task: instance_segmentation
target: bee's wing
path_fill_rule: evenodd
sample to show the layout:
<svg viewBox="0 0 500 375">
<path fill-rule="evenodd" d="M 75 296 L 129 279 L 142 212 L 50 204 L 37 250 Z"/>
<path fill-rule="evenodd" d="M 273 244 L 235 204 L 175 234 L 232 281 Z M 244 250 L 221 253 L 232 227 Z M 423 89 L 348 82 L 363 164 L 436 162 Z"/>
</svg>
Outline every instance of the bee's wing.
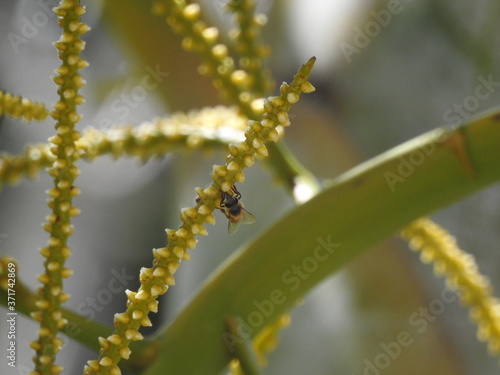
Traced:
<svg viewBox="0 0 500 375">
<path fill-rule="evenodd" d="M 228 233 L 231 234 L 235 233 L 237 230 L 240 224 L 240 221 L 237 221 L 237 222 L 229 220 L 228 225 Z"/>
<path fill-rule="evenodd" d="M 256 221 L 256 217 L 252 214 L 247 211 L 243 208 L 242 207 L 241 212 L 242 217 L 241 222 L 245 224 L 251 224 L 255 222 Z"/>
<path fill-rule="evenodd" d="M 254 223 L 256 219 L 254 215 L 250 213 L 243 208 L 241 208 L 241 212 L 239 216 L 238 215 L 238 220 L 232 220 L 230 219 L 228 223 L 228 233 L 231 234 L 235 233 L 241 223 L 248 224 Z"/>
</svg>

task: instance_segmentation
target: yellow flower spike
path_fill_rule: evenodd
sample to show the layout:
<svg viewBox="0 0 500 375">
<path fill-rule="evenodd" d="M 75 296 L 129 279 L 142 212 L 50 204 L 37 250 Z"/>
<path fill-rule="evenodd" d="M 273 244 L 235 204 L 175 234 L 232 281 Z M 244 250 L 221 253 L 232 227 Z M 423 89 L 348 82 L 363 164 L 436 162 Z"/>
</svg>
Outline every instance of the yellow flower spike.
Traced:
<svg viewBox="0 0 500 375">
<path fill-rule="evenodd" d="M 412 223 L 402 231 L 402 237 L 408 241 L 412 250 L 421 251 L 424 261 L 433 262 L 435 274 L 445 276 L 447 285 L 459 293 L 461 302 L 470 308 L 469 318 L 479 326 L 477 336 L 480 341 L 485 341 L 491 354 L 498 355 L 500 354 L 500 302 L 492 296 L 492 289 L 488 279 L 480 274 L 476 263 L 471 255 L 464 252 L 458 247 L 454 238 L 442 228 L 427 218 L 422 218 Z"/>
<path fill-rule="evenodd" d="M 76 101 L 78 90 L 85 82 L 78 72 L 78 66 L 82 64 L 78 54 L 83 48 L 84 44 L 80 42 L 80 34 L 86 32 L 89 28 L 81 26 L 79 18 L 85 11 L 77 0 L 62 0 L 54 12 L 59 15 L 58 23 L 63 29 L 60 39 L 54 45 L 63 64 L 56 70 L 58 77 L 53 80 L 58 86 L 59 101 L 54 104 L 52 116 L 56 121 L 55 128 L 57 135 L 51 138 L 53 144 L 48 151 L 53 155 L 52 164 L 48 173 L 54 177 L 54 187 L 48 191 L 49 197 L 54 198 L 47 202 L 52 211 L 44 228 L 50 232 L 47 250 L 44 250 L 45 262 L 45 274 L 39 277 L 42 282 L 42 287 L 39 293 L 41 298 L 36 304 L 41 314 L 39 334 L 40 348 L 36 350 L 36 354 L 34 358 L 35 370 L 42 374 L 58 373 L 60 368 L 54 363 L 56 355 L 61 345 L 52 345 L 56 340 L 57 331 L 68 323 L 60 314 L 60 304 L 68 298 L 69 294 L 62 292 L 62 279 L 70 275 L 63 266 L 68 253 L 66 242 L 73 231 L 68 212 L 72 206 L 72 197 L 77 195 L 79 190 L 73 186 L 75 175 L 73 162 L 78 158 L 75 142 L 80 136 L 74 130 L 75 123 L 80 120 L 80 115 L 76 111 Z M 43 283 L 48 278 L 50 283 Z"/>
<path fill-rule="evenodd" d="M 18 182 L 21 176 L 33 177 L 43 168 L 54 164 L 56 160 L 53 153 L 57 153 L 58 147 L 63 147 L 66 157 L 90 160 L 102 155 L 111 154 L 116 156 L 127 155 L 139 158 L 143 162 L 154 156 L 158 157 L 176 149 L 193 147 L 210 149 L 216 146 L 224 146 L 231 142 L 239 142 L 243 137 L 243 132 L 246 126 L 246 120 L 233 108 L 219 106 L 212 108 L 206 108 L 199 111 L 193 111 L 188 114 L 179 113 L 167 118 L 158 119 L 152 122 L 146 122 L 136 128 L 122 126 L 113 128 L 107 131 L 101 131 L 90 129 L 84 132 L 81 138 L 77 139 L 74 147 L 61 146 L 64 138 L 59 134 L 48 139 L 52 145 L 27 146 L 23 156 L 12 156 L 6 155 L 0 156 L 0 185 L 5 182 L 12 184 Z M 75 178 L 79 175 L 78 168 L 58 162 L 57 167 L 62 169 L 67 168 L 70 175 Z M 51 169 L 47 172 L 54 178 L 60 175 L 59 169 Z M 80 210 L 73 208 L 69 216 L 73 216 Z M 78 133 L 73 131 L 73 135 Z"/>
<path fill-rule="evenodd" d="M 168 290 L 168 285 L 175 285 L 174 275 L 180 265 L 181 261 L 190 258 L 187 249 L 196 247 L 195 235 L 207 235 L 207 230 L 202 224 L 206 219 L 209 223 L 214 221 L 212 214 L 220 197 L 220 190 L 229 191 L 233 183 L 244 178 L 242 171 L 253 159 L 254 155 L 264 148 L 266 142 L 271 140 L 269 134 L 273 137 L 271 130 L 279 124 L 276 113 L 289 111 L 290 103 L 285 100 L 286 96 L 292 92 L 299 96 L 301 84 L 307 81 L 307 77 L 316 59 L 312 58 L 307 64 L 303 65 L 295 77 L 292 83 L 282 90 L 282 99 L 277 106 L 270 101 L 269 110 L 261 116 L 270 122 L 266 131 L 256 132 L 249 127 L 245 133 L 246 140 L 236 145 L 236 150 L 246 150 L 227 157 L 226 164 L 222 166 L 214 166 L 212 175 L 213 183 L 205 189 L 197 188 L 198 199 L 194 207 L 183 209 L 180 216 L 182 223 L 177 229 L 165 229 L 168 244 L 165 248 L 153 250 L 154 259 L 152 268 L 142 268 L 140 274 L 140 289 L 136 292 L 126 291 L 128 300 L 127 309 L 124 313 L 115 315 L 114 322 L 115 330 L 113 334 L 120 338 L 120 345 L 111 345 L 100 350 L 99 364 L 106 363 L 106 369 L 88 366 L 85 371 L 86 375 L 105 373 L 111 373 L 107 369 L 117 365 L 119 361 L 123 358 L 121 354 L 131 341 L 141 340 L 142 336 L 138 331 L 141 325 L 149 325 L 148 313 L 157 311 L 156 298 Z M 258 148 L 253 147 L 253 142 Z"/>
<path fill-rule="evenodd" d="M 230 0 L 226 6 L 233 14 L 239 29 L 230 31 L 230 35 L 236 42 L 235 49 L 239 55 L 239 64 L 252 79 L 250 91 L 266 95 L 272 88 L 274 83 L 271 78 L 271 72 L 263 67 L 264 58 L 269 55 L 269 47 L 263 44 L 260 38 L 260 33 L 262 28 L 267 22 L 267 17 L 262 14 L 255 14 L 255 1 L 251 0 Z"/>
<path fill-rule="evenodd" d="M 40 122 L 45 120 L 49 113 L 48 109 L 43 104 L 29 100 L 29 99 L 13 95 L 0 90 L 0 116 L 4 114 L 15 119 L 20 119 L 28 123 L 34 121 Z"/>
<path fill-rule="evenodd" d="M 207 27 L 204 22 L 200 20 L 200 8 L 198 4 L 189 4 L 183 0 L 174 1 L 170 0 L 156 0 L 153 5 L 153 13 L 158 13 L 158 9 L 162 9 L 161 14 L 167 13 L 167 23 L 172 27 L 173 31 L 183 36 L 182 47 L 187 50 L 195 52 L 201 55 L 204 61 L 199 68 L 200 73 L 204 75 L 213 75 L 213 83 L 215 87 L 220 89 L 222 96 L 236 102 L 246 115 L 250 117 L 254 114 L 251 104 L 254 100 L 266 93 L 272 87 L 267 70 L 262 69 L 262 54 L 255 52 L 264 50 L 255 40 L 258 33 L 259 22 L 250 22 L 255 31 L 245 36 L 244 41 L 251 43 L 252 47 L 247 48 L 249 55 L 243 57 L 253 62 L 244 68 L 253 68 L 243 73 L 237 73 L 236 64 L 229 55 L 227 46 L 217 42 L 219 31 L 214 27 Z M 246 12 L 253 21 L 253 8 Z"/>
</svg>

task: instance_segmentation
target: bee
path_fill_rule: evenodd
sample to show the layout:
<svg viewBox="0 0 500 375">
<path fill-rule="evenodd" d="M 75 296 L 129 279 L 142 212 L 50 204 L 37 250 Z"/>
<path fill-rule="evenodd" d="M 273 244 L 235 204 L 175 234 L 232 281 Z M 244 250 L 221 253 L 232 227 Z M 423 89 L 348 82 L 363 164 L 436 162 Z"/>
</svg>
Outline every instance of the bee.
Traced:
<svg viewBox="0 0 500 375">
<path fill-rule="evenodd" d="M 228 221 L 228 233 L 231 234 L 235 233 L 241 223 L 248 224 L 254 223 L 256 219 L 254 215 L 245 210 L 241 201 L 240 203 L 241 195 L 233 183 L 230 192 L 225 192 L 221 191 L 221 199 L 220 206 L 219 210 L 227 217 Z"/>
</svg>

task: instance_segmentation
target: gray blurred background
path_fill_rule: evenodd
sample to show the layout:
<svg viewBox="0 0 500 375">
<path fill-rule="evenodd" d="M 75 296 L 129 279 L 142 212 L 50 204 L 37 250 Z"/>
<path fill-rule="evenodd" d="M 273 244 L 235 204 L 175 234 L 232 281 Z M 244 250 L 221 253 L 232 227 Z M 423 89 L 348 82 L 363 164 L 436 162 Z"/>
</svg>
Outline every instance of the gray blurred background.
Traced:
<svg viewBox="0 0 500 375">
<path fill-rule="evenodd" d="M 440 125 L 452 126 L 500 103 L 500 84 L 493 85 L 487 98 L 478 98 L 475 89 L 485 81 L 500 82 L 500 3 L 492 0 L 336 1 L 290 1 L 259 2 L 259 9 L 270 17 L 263 36 L 272 49 L 270 64 L 277 82 L 289 81 L 299 66 L 314 54 L 318 60 L 310 80 L 318 90 L 294 106 L 284 141 L 301 161 L 321 179 L 331 179 L 360 162 Z M 485 344 L 476 341 L 476 330 L 458 302 L 442 303 L 443 282 L 395 237 L 365 254 L 317 288 L 292 313 L 292 325 L 282 332 L 280 343 L 270 357 L 265 374 L 385 374 L 498 374 L 498 359 L 488 356 Z M 81 175 L 76 182 L 84 193 L 74 200 L 83 213 L 74 219 L 75 230 L 70 242 L 74 254 L 66 264 L 76 272 L 64 285 L 72 296 L 66 306 L 99 321 L 110 325 L 114 313 L 124 311 L 124 293 L 110 293 L 110 284 L 136 290 L 139 268 L 151 265 L 151 249 L 165 245 L 164 227 L 177 228 L 179 208 L 194 204 L 194 187 L 209 185 L 211 164 L 224 162 L 224 152 L 216 151 L 208 155 L 194 152 L 171 155 L 142 164 L 133 159 L 102 157 L 92 163 L 80 162 Z M 139 35 L 148 32 L 139 21 L 139 13 L 116 14 L 101 2 L 90 0 L 84 20 L 93 28 L 83 39 L 88 43 L 83 55 L 91 65 L 82 72 L 88 83 L 81 91 L 88 101 L 81 108 L 84 118 L 78 125 L 80 131 L 89 125 L 104 130 L 115 124 L 136 124 L 176 111 L 221 103 L 207 81 L 196 74 L 197 57 L 177 51 L 177 44 L 165 25 L 164 34 L 144 41 L 145 47 L 165 53 L 167 59 L 158 61 L 161 70 L 169 74 L 156 90 L 128 104 L 122 95 L 130 95 L 150 65 L 137 52 L 116 19 L 128 16 L 127 31 Z M 51 105 L 58 98 L 50 76 L 59 63 L 52 43 L 61 35 L 54 16 L 47 10 L 55 1 L 1 1 L 0 7 L 0 89 Z M 211 271 L 247 239 L 254 237 L 293 206 L 292 200 L 260 164 L 248 170 L 246 183 L 239 186 L 247 208 L 259 219 L 251 226 L 243 226 L 236 235 L 228 237 L 225 218 L 216 212 L 217 225 L 208 227 L 211 236 L 201 238 L 190 262 L 184 262 L 176 275 L 177 284 L 164 297 L 154 323 L 172 318 Z M 37 177 L 0 190 L 0 255 L 12 255 L 19 263 L 18 277 L 33 289 L 37 288 L 36 274 L 42 273 L 42 258 L 37 251 L 49 238 L 40 226 L 48 212 L 45 190 L 51 187 L 51 180 L 43 172 Z M 499 222 L 500 188 L 495 185 L 465 200 L 433 214 L 432 218 L 455 235 L 461 247 L 474 255 L 482 271 L 500 291 Z M 0 121 L 0 152 L 21 154 L 25 145 L 45 142 L 53 133 L 53 123 L 26 124 L 2 117 Z M 26 343 L 36 338 L 36 325 L 23 317 L 18 323 L 18 367 L 12 371 L 0 355 L 0 369 L 23 375 L 30 369 L 33 352 Z M 84 363 L 97 355 L 68 339 L 57 360 L 70 373 L 80 373 Z M 205 1 L 203 10 L 211 23 L 226 28 L 232 23 L 222 0 Z M 381 361 L 384 345 L 396 340 L 401 332 L 409 332 L 413 341 L 385 366 Z M 422 331 L 418 333 L 411 317 L 428 307 L 433 317 Z M 0 323 L 0 348 L 6 347 L 6 324 Z M 378 359 L 379 369 L 367 370 Z"/>
</svg>

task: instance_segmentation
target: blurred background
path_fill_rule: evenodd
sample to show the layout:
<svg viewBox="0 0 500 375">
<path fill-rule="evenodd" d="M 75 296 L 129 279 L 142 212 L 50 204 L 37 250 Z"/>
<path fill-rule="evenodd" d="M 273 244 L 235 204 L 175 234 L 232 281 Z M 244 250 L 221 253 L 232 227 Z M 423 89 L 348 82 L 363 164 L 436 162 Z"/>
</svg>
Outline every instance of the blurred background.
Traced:
<svg viewBox="0 0 500 375">
<path fill-rule="evenodd" d="M 277 83 L 289 81 L 300 65 L 313 55 L 318 59 L 310 80 L 318 91 L 302 97 L 291 113 L 292 124 L 283 140 L 300 160 L 320 179 L 332 179 L 358 163 L 438 126 L 453 126 L 500 103 L 500 3 L 493 0 L 468 1 L 462 0 L 319 1 L 260 1 L 258 7 L 270 20 L 262 33 L 273 51 L 268 62 Z M 395 237 L 364 254 L 317 288 L 292 313 L 292 325 L 282 332 L 277 350 L 270 355 L 266 374 L 347 374 L 351 375 L 434 374 L 498 374 L 498 359 L 488 356 L 485 345 L 476 340 L 476 327 L 469 323 L 466 310 L 446 292 L 443 280 L 434 277 L 429 266 L 423 265 L 404 243 Z M 177 228 L 180 208 L 194 204 L 194 187 L 209 185 L 212 164 L 224 162 L 225 151 L 215 151 L 210 154 L 194 152 L 171 155 L 142 164 L 130 158 L 115 160 L 106 156 L 89 163 L 79 162 L 81 174 L 76 183 L 84 193 L 74 200 L 83 213 L 74 219 L 75 231 L 69 242 L 74 252 L 66 264 L 76 272 L 64 285 L 72 296 L 66 306 L 91 319 L 111 325 L 113 314 L 124 310 L 124 289 L 136 290 L 138 269 L 151 264 L 151 248 L 165 246 L 164 227 Z M 80 131 L 90 126 L 105 130 L 116 124 L 136 125 L 162 115 L 222 103 L 207 78 L 197 75 L 198 58 L 179 49 L 179 40 L 160 19 L 149 15 L 149 2 L 85 1 L 89 11 L 82 19 L 93 28 L 84 38 L 87 43 L 83 56 L 91 65 L 82 73 L 88 82 L 82 91 L 87 103 L 80 108 L 84 118 L 78 125 Z M 50 9 L 57 4 L 55 0 L 0 2 L 0 89 L 50 105 L 58 99 L 51 75 L 60 62 L 51 43 L 59 38 L 60 30 Z M 294 206 L 292 200 L 261 164 L 247 171 L 247 182 L 239 186 L 248 210 L 259 218 L 255 224 L 243 227 L 229 238 L 224 215 L 216 213 L 217 225 L 207 228 L 211 235 L 200 239 L 191 261 L 184 263 L 176 275 L 176 284 L 164 297 L 154 323 L 165 322 L 178 312 L 202 282 L 236 247 L 253 237 Z M 48 212 L 45 190 L 53 183 L 43 172 L 37 177 L 0 190 L 0 255 L 12 255 L 19 263 L 18 277 L 33 289 L 37 288 L 36 274 L 42 273 L 42 258 L 37 251 L 49 238 L 40 226 Z M 488 276 L 500 296 L 500 231 L 500 189 L 497 185 L 433 214 L 432 218 L 455 235 L 461 247 L 474 255 L 483 273 Z M 45 142 L 54 133 L 51 119 L 39 124 L 27 124 L 0 117 L 0 153 L 21 154 L 25 145 Z M 26 343 L 36 338 L 36 325 L 23 317 L 18 323 L 18 368 L 11 370 L 0 356 L 0 368 L 22 375 L 30 370 L 33 352 Z M 68 339 L 57 360 L 70 373 L 80 373 L 84 363 L 97 355 Z M 204 1 L 202 8 L 208 22 L 226 31 L 233 25 L 222 0 Z M 154 70 L 159 85 L 138 96 L 138 84 Z M 409 338 L 399 352 L 390 350 L 402 335 Z M 6 324 L 0 324 L 0 347 L 6 347 Z"/>
</svg>

